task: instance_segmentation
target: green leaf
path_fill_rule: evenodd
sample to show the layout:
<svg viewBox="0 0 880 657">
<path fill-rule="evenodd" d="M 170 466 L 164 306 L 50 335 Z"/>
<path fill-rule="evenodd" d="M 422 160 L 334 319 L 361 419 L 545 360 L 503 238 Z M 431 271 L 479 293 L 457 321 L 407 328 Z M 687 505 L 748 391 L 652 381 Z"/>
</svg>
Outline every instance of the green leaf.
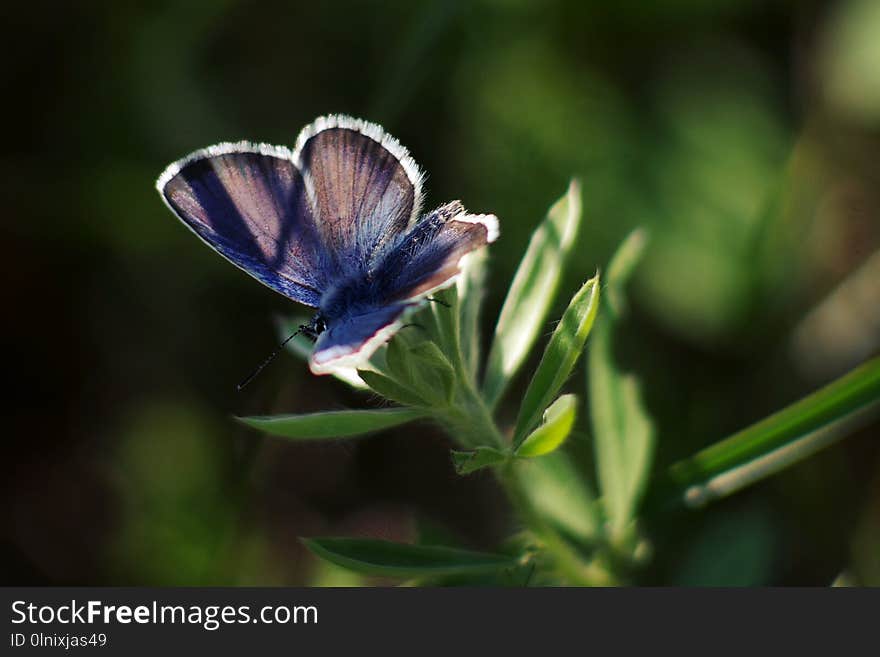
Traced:
<svg viewBox="0 0 880 657">
<path fill-rule="evenodd" d="M 634 376 L 620 373 L 613 362 L 611 337 L 612 323 L 604 316 L 597 324 L 591 343 L 588 372 L 591 416 L 593 426 L 598 478 L 603 501 L 612 530 L 617 533 L 625 528 L 634 515 L 648 477 L 655 436 L 651 421 L 644 408 L 637 381 Z"/>
<path fill-rule="evenodd" d="M 459 311 L 458 289 L 455 285 L 436 292 L 431 296 L 436 301 L 430 304 L 430 309 L 424 314 L 430 317 L 432 326 L 428 329 L 428 333 L 450 363 L 460 358 Z"/>
<path fill-rule="evenodd" d="M 593 427 L 597 472 L 603 503 L 612 533 L 619 536 L 634 517 L 649 474 L 655 439 L 654 427 L 644 407 L 637 380 L 633 375 L 620 372 L 613 361 L 613 335 L 619 320 L 626 312 L 624 287 L 634 270 L 644 250 L 646 239 L 644 231 L 636 230 L 627 237 L 614 255 L 608 268 L 607 285 L 607 311 L 597 320 L 590 346 L 588 373 L 591 417 Z"/>
<path fill-rule="evenodd" d="M 600 522 L 599 516 L 592 492 L 585 478 L 572 461 L 572 457 L 563 450 L 558 450 L 541 458 L 514 462 L 513 466 L 519 469 L 524 493 L 537 513 L 569 536 L 588 543 L 596 539 L 599 532 Z"/>
<path fill-rule="evenodd" d="M 581 354 L 595 319 L 599 304 L 599 281 L 597 277 L 588 280 L 574 296 L 554 332 L 546 348 L 541 361 L 529 385 L 521 405 L 514 436 L 514 445 L 518 446 L 524 438 L 540 421 L 544 411 L 556 396 L 564 383 L 568 378 Z"/>
<path fill-rule="evenodd" d="M 409 346 L 408 337 L 399 332 L 388 342 L 385 355 L 385 360 L 388 372 L 395 378 L 399 380 L 407 380 L 409 377 L 409 368 L 407 362 L 406 354 Z"/>
<path fill-rule="evenodd" d="M 423 413 L 412 409 L 393 408 L 389 409 L 329 411 L 309 414 L 235 418 L 247 425 L 273 435 L 300 440 L 330 439 L 353 436 L 369 433 L 396 426 L 424 417 Z"/>
<path fill-rule="evenodd" d="M 851 433 L 856 425 L 862 424 L 880 410 L 880 357 L 873 359 L 817 391 L 762 420 L 699 452 L 690 458 L 672 465 L 669 473 L 678 487 L 692 487 L 685 492 L 687 504 L 698 506 L 738 490 L 805 458 Z"/>
<path fill-rule="evenodd" d="M 460 347 L 465 364 L 472 380 L 476 380 L 480 359 L 480 342 L 479 315 L 484 295 L 487 270 L 488 249 L 480 249 L 465 256 L 461 264 L 462 273 L 456 284 L 460 310 L 459 330 L 460 334 Z"/>
<path fill-rule="evenodd" d="M 358 374 L 363 381 L 375 392 L 387 399 L 408 406 L 425 407 L 428 403 L 408 386 L 400 383 L 394 379 L 374 371 L 370 370 L 358 370 Z"/>
<path fill-rule="evenodd" d="M 317 566 L 312 573 L 306 585 L 310 587 L 331 588 L 341 587 L 349 588 L 366 586 L 365 578 L 361 575 L 352 571 L 342 568 L 326 560 L 320 560 Z"/>
<path fill-rule="evenodd" d="M 495 406 L 526 357 L 538 336 L 544 329 L 548 313 L 554 302 L 565 262 L 575 240 L 581 217 L 581 187 L 576 181 L 572 181 L 566 194 L 551 207 L 546 218 L 534 233 L 516 273 L 502 308 L 495 331 L 495 336 L 489 355 L 483 386 L 484 396 L 490 408 Z"/>
<path fill-rule="evenodd" d="M 453 463 L 457 473 L 460 475 L 465 475 L 486 467 L 499 464 L 508 460 L 510 454 L 494 448 L 481 446 L 472 451 L 451 451 Z"/>
<path fill-rule="evenodd" d="M 423 340 L 414 343 L 398 335 L 389 345 L 386 354 L 386 360 L 390 376 L 399 384 L 413 390 L 418 397 L 435 406 L 443 406 L 451 402 L 455 380 L 455 372 L 448 359 L 434 342 Z"/>
<path fill-rule="evenodd" d="M 530 458 L 544 455 L 554 451 L 561 446 L 571 432 L 576 419 L 577 395 L 568 394 L 560 397 L 548 407 L 544 414 L 543 424 L 526 437 L 515 451 L 515 455 L 519 457 Z"/>
<path fill-rule="evenodd" d="M 455 373 L 453 367 L 437 345 L 433 342 L 425 341 L 410 349 L 409 354 L 412 359 L 414 373 L 424 388 L 434 394 L 439 393 L 440 398 L 447 403 L 452 400 L 455 383 Z"/>
<path fill-rule="evenodd" d="M 307 548 L 318 556 L 337 565 L 362 574 L 397 577 L 421 577 L 492 573 L 518 566 L 515 559 L 504 555 L 491 554 L 440 546 L 412 545 L 380 540 L 339 538 L 313 538 L 302 540 Z"/>
<path fill-rule="evenodd" d="M 647 232 L 643 229 L 636 229 L 629 234 L 618 248 L 609 264 L 607 276 L 608 282 L 608 288 L 606 294 L 609 307 L 614 316 L 619 318 L 625 315 L 627 307 L 624 288 L 641 259 L 647 244 Z"/>
</svg>

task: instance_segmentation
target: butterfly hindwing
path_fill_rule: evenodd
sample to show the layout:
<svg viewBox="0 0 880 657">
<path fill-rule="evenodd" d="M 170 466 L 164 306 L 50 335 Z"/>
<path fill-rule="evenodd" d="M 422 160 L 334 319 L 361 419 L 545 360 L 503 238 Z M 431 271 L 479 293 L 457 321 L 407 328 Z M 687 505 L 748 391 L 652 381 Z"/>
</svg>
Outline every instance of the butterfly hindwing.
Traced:
<svg viewBox="0 0 880 657">
<path fill-rule="evenodd" d="M 494 241 L 498 235 L 498 224 L 495 215 L 480 215 L 468 214 L 459 202 L 451 202 L 429 213 L 417 224 L 391 249 L 385 254 L 374 273 L 377 280 L 381 281 L 383 302 L 388 303 L 417 299 L 449 284 L 460 271 L 460 261 L 467 254 Z"/>
<path fill-rule="evenodd" d="M 224 144 L 199 151 L 168 167 L 156 183 L 161 195 L 173 212 L 204 241 L 233 263 L 271 288 L 296 301 L 314 307 L 319 306 L 321 291 L 327 284 L 322 265 L 322 246 L 319 241 L 302 178 L 287 149 L 244 143 Z"/>
<path fill-rule="evenodd" d="M 356 368 L 362 366 L 379 347 L 396 333 L 402 325 L 401 319 L 406 311 L 418 304 L 397 303 L 381 306 L 369 311 L 357 314 L 347 314 L 330 323 L 327 328 L 318 338 L 309 362 L 311 371 L 316 374 L 326 374 L 338 368 L 352 367 Z"/>
<path fill-rule="evenodd" d="M 404 313 L 425 304 L 424 298 L 433 291 L 451 284 L 460 271 L 461 259 L 469 253 L 493 241 L 498 236 L 497 219 L 491 215 L 473 215 L 466 213 L 460 203 L 454 201 L 428 214 L 384 252 L 375 269 L 371 271 L 372 285 L 363 284 L 355 287 L 358 292 L 347 300 L 347 308 L 357 308 L 356 313 L 344 313 L 328 322 L 327 329 L 318 339 L 309 365 L 315 374 L 327 373 L 337 367 L 358 367 L 367 361 L 381 344 L 390 339 L 401 326 Z"/>
<path fill-rule="evenodd" d="M 369 268 L 375 256 L 411 224 L 420 211 L 422 174 L 404 147 L 377 125 L 341 116 L 321 117 L 301 132 L 298 138 L 294 158 L 303 174 L 323 244 L 336 261 L 338 275 L 360 275 Z"/>
</svg>

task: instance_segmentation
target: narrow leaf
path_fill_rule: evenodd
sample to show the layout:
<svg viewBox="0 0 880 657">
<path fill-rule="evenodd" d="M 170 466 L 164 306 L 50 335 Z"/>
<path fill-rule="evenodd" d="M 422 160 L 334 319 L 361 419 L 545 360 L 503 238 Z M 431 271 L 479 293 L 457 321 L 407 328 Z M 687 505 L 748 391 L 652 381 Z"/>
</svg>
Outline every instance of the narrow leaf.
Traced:
<svg viewBox="0 0 880 657">
<path fill-rule="evenodd" d="M 350 570 L 369 575 L 400 577 L 416 577 L 489 573 L 516 567 L 516 560 L 508 556 L 464 550 L 442 546 L 412 545 L 380 540 L 339 538 L 313 538 L 302 540 L 306 547 L 319 557 Z"/>
<path fill-rule="evenodd" d="M 520 478 L 524 485 L 524 491 L 535 511 L 566 534 L 584 542 L 589 542 L 596 539 L 601 524 L 593 493 L 584 477 L 565 450 L 558 450 L 538 459 L 516 461 L 513 465 L 520 469 Z"/>
<path fill-rule="evenodd" d="M 528 458 L 545 455 L 558 449 L 570 434 L 576 420 L 577 396 L 569 394 L 560 397 L 548 407 L 544 415 L 543 424 L 525 438 L 515 452 L 516 456 Z"/>
<path fill-rule="evenodd" d="M 621 373 L 613 362 L 611 337 L 612 324 L 606 316 L 598 322 L 591 342 L 588 373 L 591 416 L 593 425 L 598 477 L 604 504 L 613 531 L 623 530 L 634 515 L 648 475 L 654 442 L 654 430 L 644 407 L 635 377 Z"/>
<path fill-rule="evenodd" d="M 624 288 L 629 279 L 640 261 L 647 243 L 647 232 L 643 229 L 636 229 L 626 237 L 615 253 L 609 265 L 607 275 L 608 286 L 607 293 L 607 300 L 611 311 L 615 317 L 619 318 L 626 314 L 627 306 Z"/>
<path fill-rule="evenodd" d="M 434 342 L 423 340 L 416 342 L 404 339 L 399 335 L 388 345 L 386 357 L 389 373 L 400 385 L 410 389 L 420 398 L 434 405 L 444 406 L 451 400 L 455 381 L 455 372 L 448 359 Z"/>
<path fill-rule="evenodd" d="M 595 320 L 599 304 L 599 281 L 597 277 L 586 282 L 574 296 L 554 332 L 546 348 L 541 361 L 529 385 L 520 408 L 515 431 L 514 445 L 518 446 L 527 433 L 538 424 L 544 411 L 555 397 L 571 373 L 584 348 L 585 343 Z"/>
<path fill-rule="evenodd" d="M 400 383 L 394 379 L 371 370 L 358 370 L 358 374 L 363 381 L 375 392 L 387 399 L 408 406 L 426 406 L 427 402 L 408 386 Z"/>
<path fill-rule="evenodd" d="M 499 450 L 489 447 L 478 447 L 472 451 L 459 451 L 453 450 L 451 454 L 454 466 L 458 475 L 465 475 L 486 467 L 499 464 L 504 462 L 509 458 L 509 454 Z"/>
<path fill-rule="evenodd" d="M 369 410 L 352 410 L 321 412 L 311 414 L 243 417 L 237 419 L 247 425 L 273 435 L 300 440 L 331 439 L 365 434 L 400 425 L 424 417 L 418 410 L 400 408 Z"/>
<path fill-rule="evenodd" d="M 406 353 L 408 350 L 409 343 L 406 335 L 401 332 L 395 335 L 393 339 L 388 342 L 385 355 L 385 359 L 388 371 L 393 377 L 399 380 L 408 380 L 409 376 L 409 368 L 407 362 Z"/>
<path fill-rule="evenodd" d="M 461 352 L 472 381 L 476 379 L 480 361 L 480 343 L 479 316 L 485 289 L 488 250 L 480 249 L 465 256 L 461 265 L 462 273 L 456 284 L 460 313 L 459 327 Z"/>
<path fill-rule="evenodd" d="M 433 340 L 450 361 L 460 358 L 460 349 L 459 302 L 457 285 L 436 292 L 432 297 L 436 301 L 431 303 L 430 310 L 426 314 L 430 315 L 433 325 L 433 331 L 429 330 L 429 333 L 433 333 Z"/>
<path fill-rule="evenodd" d="M 409 352 L 413 362 L 413 369 L 420 381 L 427 390 L 439 395 L 444 402 L 448 402 L 452 400 L 455 381 L 455 373 L 451 364 L 436 344 L 432 342 L 425 341 L 413 347 Z"/>
<path fill-rule="evenodd" d="M 597 472 L 603 503 L 613 533 L 620 534 L 634 517 L 649 474 L 655 439 L 654 428 L 644 406 L 636 378 L 632 375 L 622 373 L 615 364 L 613 353 L 613 337 L 619 321 L 626 312 L 625 285 L 637 265 L 646 243 L 645 233 L 637 229 L 627 237 L 615 253 L 608 268 L 607 285 L 608 304 L 596 324 L 590 346 L 588 375 L 591 417 L 593 428 Z"/>
<path fill-rule="evenodd" d="M 489 355 L 483 386 L 483 393 L 490 407 L 494 407 L 528 354 L 538 336 L 544 329 L 548 313 L 554 302 L 564 265 L 575 239 L 581 218 L 581 187 L 576 181 L 572 181 L 566 194 L 551 207 L 546 218 L 532 236 L 529 245 L 516 273 L 498 319 L 493 343 Z"/>
</svg>

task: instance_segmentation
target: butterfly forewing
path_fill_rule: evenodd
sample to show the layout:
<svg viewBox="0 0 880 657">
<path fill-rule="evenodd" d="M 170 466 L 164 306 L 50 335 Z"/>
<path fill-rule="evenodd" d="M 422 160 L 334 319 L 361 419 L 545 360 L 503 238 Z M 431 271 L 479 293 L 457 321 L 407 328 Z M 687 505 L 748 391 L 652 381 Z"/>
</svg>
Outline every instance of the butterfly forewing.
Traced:
<svg viewBox="0 0 880 657">
<path fill-rule="evenodd" d="M 405 149 L 378 126 L 345 117 L 328 117 L 317 121 L 303 130 L 298 140 L 295 158 L 304 176 L 321 238 L 328 251 L 336 258 L 340 275 L 361 275 L 371 264 L 377 255 L 405 229 L 420 210 L 421 194 L 421 174 Z"/>
<path fill-rule="evenodd" d="M 165 201 L 178 217 L 212 247 L 235 264 L 271 288 L 298 302 L 314 307 L 318 306 L 322 290 L 327 286 L 321 245 L 318 238 L 301 175 L 286 150 L 242 143 L 217 146 L 200 151 L 170 166 L 160 178 L 157 186 Z"/>
</svg>

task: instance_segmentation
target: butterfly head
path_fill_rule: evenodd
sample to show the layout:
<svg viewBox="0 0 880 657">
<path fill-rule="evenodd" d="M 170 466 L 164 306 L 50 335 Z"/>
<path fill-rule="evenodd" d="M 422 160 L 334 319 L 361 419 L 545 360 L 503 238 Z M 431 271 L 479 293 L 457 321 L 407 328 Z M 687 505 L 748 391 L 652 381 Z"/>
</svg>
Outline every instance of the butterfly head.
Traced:
<svg viewBox="0 0 880 657">
<path fill-rule="evenodd" d="M 320 312 L 312 317 L 308 324 L 300 325 L 299 332 L 307 337 L 314 342 L 327 328 L 325 319 Z"/>
</svg>

